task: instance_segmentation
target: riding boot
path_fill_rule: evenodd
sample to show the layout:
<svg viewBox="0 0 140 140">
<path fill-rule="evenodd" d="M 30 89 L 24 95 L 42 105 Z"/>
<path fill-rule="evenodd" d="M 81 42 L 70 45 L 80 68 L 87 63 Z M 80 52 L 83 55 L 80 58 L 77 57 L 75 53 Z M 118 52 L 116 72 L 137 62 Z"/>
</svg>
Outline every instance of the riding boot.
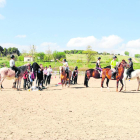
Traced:
<svg viewBox="0 0 140 140">
<path fill-rule="evenodd" d="M 19 72 L 17 70 L 15 77 L 18 78 L 19 76 Z"/>
<path fill-rule="evenodd" d="M 111 79 L 114 79 L 115 77 L 115 73 L 113 71 Z"/>
<path fill-rule="evenodd" d="M 69 78 L 69 72 L 67 70 L 67 78 Z"/>
</svg>

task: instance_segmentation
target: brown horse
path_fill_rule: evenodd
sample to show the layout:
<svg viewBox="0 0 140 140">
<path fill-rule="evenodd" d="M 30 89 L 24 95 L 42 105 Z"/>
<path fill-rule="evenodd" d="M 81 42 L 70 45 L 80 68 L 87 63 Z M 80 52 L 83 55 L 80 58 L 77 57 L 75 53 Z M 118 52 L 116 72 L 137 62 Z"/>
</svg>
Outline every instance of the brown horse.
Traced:
<svg viewBox="0 0 140 140">
<path fill-rule="evenodd" d="M 63 88 L 64 83 L 66 87 L 67 81 L 69 83 L 68 87 L 70 87 L 70 82 L 72 74 L 72 73 L 69 69 L 69 78 L 67 78 L 67 73 L 66 75 L 65 68 L 64 67 L 60 67 L 60 71 L 61 75 L 60 75 L 62 86 Z"/>
<path fill-rule="evenodd" d="M 91 76 L 92 77 L 96 79 L 101 79 L 99 71 L 96 69 L 88 69 L 87 71 L 86 69 L 85 75 L 84 84 L 87 88 L 88 86 L 88 82 Z M 106 66 L 108 67 L 104 67 L 107 68 L 112 68 L 110 66 Z"/>
<path fill-rule="evenodd" d="M 121 82 L 122 86 L 120 90 L 121 91 L 122 90 L 124 85 L 123 84 L 123 80 L 122 82 L 124 72 L 124 68 L 127 67 L 128 67 L 128 65 L 126 61 L 125 60 L 121 60 L 123 61 L 119 64 L 118 68 L 118 72 L 116 74 L 115 78 L 112 80 L 117 80 L 117 85 L 116 90 L 118 93 L 118 88 L 119 80 Z M 108 88 L 108 83 L 110 79 L 111 81 L 112 72 L 110 68 L 106 68 L 102 69 L 102 75 L 101 88 L 103 87 L 103 83 L 105 79 L 106 77 L 107 79 L 107 86 Z"/>
</svg>

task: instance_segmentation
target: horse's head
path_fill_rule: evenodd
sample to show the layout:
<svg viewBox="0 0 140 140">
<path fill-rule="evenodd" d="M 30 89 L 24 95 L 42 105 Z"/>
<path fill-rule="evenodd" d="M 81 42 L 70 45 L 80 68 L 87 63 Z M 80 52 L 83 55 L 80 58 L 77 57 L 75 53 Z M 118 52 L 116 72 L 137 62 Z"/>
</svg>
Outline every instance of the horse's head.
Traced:
<svg viewBox="0 0 140 140">
<path fill-rule="evenodd" d="M 129 66 L 125 60 L 123 59 L 119 65 L 119 66 L 124 68 L 127 67 L 125 68 L 129 67 Z"/>
<path fill-rule="evenodd" d="M 27 68 L 31 73 L 32 69 L 32 65 L 28 63 L 27 65 L 26 63 Z"/>
</svg>

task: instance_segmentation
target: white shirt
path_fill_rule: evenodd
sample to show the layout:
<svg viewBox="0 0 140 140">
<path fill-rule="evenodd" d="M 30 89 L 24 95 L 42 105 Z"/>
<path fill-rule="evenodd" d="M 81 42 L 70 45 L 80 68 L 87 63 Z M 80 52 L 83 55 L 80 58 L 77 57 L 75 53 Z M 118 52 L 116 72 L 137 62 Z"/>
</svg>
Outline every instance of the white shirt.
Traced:
<svg viewBox="0 0 140 140">
<path fill-rule="evenodd" d="M 51 75 L 52 71 L 51 67 L 50 69 L 49 67 L 47 70 L 47 76 Z"/>
<path fill-rule="evenodd" d="M 100 65 L 100 61 L 99 60 L 97 61 L 98 65 Z"/>
<path fill-rule="evenodd" d="M 68 67 L 68 63 L 67 62 L 63 62 L 63 66 L 66 67 Z"/>
<path fill-rule="evenodd" d="M 10 61 L 10 67 L 11 67 L 15 66 L 15 62 L 12 58 Z"/>
</svg>

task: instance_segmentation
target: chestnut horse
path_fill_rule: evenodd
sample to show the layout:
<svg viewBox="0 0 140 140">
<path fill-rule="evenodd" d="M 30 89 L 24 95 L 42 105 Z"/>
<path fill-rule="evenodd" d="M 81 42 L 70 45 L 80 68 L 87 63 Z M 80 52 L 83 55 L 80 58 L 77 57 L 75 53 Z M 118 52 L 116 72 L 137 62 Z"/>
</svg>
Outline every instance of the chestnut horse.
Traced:
<svg viewBox="0 0 140 140">
<path fill-rule="evenodd" d="M 118 93 L 118 88 L 119 80 L 121 82 L 122 86 L 120 90 L 121 93 L 121 89 L 122 91 L 124 84 L 123 86 L 123 82 L 122 78 L 123 80 L 124 68 L 127 67 L 128 67 L 128 65 L 126 61 L 125 60 L 121 60 L 123 61 L 119 64 L 118 68 L 118 72 L 116 74 L 115 78 L 112 80 L 117 80 L 117 85 L 116 90 Z M 110 68 L 106 68 L 102 69 L 102 75 L 101 88 L 103 88 L 103 83 L 105 79 L 106 77 L 107 79 L 107 86 L 108 88 L 108 83 L 110 79 L 111 81 L 112 72 Z"/>
<path fill-rule="evenodd" d="M 72 73 L 69 69 L 69 78 L 67 78 L 67 73 L 66 75 L 65 68 L 64 67 L 60 67 L 60 75 L 62 86 L 63 88 L 64 83 L 66 87 L 67 82 L 68 80 L 69 86 L 67 87 L 70 87 L 70 82 L 72 74 Z"/>
<path fill-rule="evenodd" d="M 96 79 L 101 79 L 99 71 L 96 69 L 88 69 L 87 71 L 86 69 L 85 75 L 84 84 L 87 88 L 88 86 L 88 82 L 91 76 L 92 77 Z M 109 66 L 105 67 L 103 68 L 112 68 Z M 107 84 L 107 86 L 108 86 L 108 85 Z"/>
</svg>

